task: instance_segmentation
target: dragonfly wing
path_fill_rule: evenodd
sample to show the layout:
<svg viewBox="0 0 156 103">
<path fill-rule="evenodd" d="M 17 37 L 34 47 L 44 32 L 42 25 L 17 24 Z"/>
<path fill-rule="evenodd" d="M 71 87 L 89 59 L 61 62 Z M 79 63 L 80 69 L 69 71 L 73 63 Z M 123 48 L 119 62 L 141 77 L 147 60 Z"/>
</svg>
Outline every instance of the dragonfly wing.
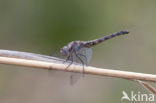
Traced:
<svg viewBox="0 0 156 103">
<path fill-rule="evenodd" d="M 90 48 L 83 48 L 84 50 L 82 51 L 84 51 L 83 55 L 86 55 L 87 58 L 86 65 L 90 65 L 89 64 L 91 60 L 92 54 L 92 49 Z"/>
<path fill-rule="evenodd" d="M 82 73 L 78 73 L 72 72 L 70 76 L 70 84 L 73 85 L 76 83 L 77 83 L 78 80 L 82 77 Z"/>
<path fill-rule="evenodd" d="M 72 61 L 76 63 L 77 65 L 77 63 L 81 65 L 82 65 L 82 72 L 80 73 L 78 73 L 72 72 L 70 76 L 70 84 L 73 85 L 84 75 L 83 73 L 83 67 L 84 69 L 86 68 L 84 66 L 88 65 L 91 59 L 92 55 L 92 49 L 90 48 L 81 48 L 80 50 L 76 52 L 77 54 L 78 55 L 73 54 L 72 57 L 73 55 L 73 61 L 72 58 L 71 59 L 70 57 L 68 62 L 70 63 Z M 63 59 L 67 59 L 63 57 L 60 53 L 60 51 L 59 53 L 58 51 L 54 53 L 56 54 L 52 56 L 58 57 Z M 82 61 L 79 60 L 81 59 Z M 78 58 L 79 56 L 80 58 Z"/>
<path fill-rule="evenodd" d="M 73 85 L 79 80 L 77 79 L 80 79 L 83 75 L 84 77 L 83 70 L 84 68 L 85 70 L 85 65 L 88 65 L 91 59 L 92 55 L 92 49 L 90 48 L 81 48 L 77 53 L 77 56 L 75 55 L 74 53 L 73 56 L 73 61 L 77 63 L 78 63 L 82 64 L 82 69 L 82 71 L 83 72 L 79 73 L 72 72 L 70 78 L 70 84 Z M 83 65 L 82 63 L 79 59 L 79 58 L 77 57 L 78 55 L 83 62 L 84 63 Z"/>
<path fill-rule="evenodd" d="M 73 54 L 73 60 L 74 60 L 74 62 L 82 64 L 84 63 L 84 65 L 88 65 L 91 59 L 92 56 L 92 49 L 91 48 L 81 48 L 79 51 L 77 51 L 77 55 Z M 82 63 L 82 61 L 84 62 Z M 81 59 L 81 60 L 80 60 Z M 82 61 L 81 60 L 82 60 Z"/>
</svg>

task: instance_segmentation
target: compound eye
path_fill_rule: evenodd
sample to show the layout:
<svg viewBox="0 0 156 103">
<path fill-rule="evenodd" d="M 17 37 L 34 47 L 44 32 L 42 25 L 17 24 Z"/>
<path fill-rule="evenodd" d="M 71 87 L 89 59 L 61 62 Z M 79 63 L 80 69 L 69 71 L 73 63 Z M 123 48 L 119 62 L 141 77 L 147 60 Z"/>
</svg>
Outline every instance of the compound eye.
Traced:
<svg viewBox="0 0 156 103">
<path fill-rule="evenodd" d="M 60 52 L 63 56 L 67 57 L 69 54 L 68 48 L 65 46 L 62 48 L 61 48 Z"/>
</svg>

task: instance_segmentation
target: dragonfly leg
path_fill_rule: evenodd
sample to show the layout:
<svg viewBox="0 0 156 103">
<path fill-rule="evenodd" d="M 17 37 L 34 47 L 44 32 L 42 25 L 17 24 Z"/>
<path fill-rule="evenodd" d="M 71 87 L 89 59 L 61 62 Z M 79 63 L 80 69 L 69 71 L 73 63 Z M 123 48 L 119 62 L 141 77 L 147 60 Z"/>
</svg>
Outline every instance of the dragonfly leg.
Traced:
<svg viewBox="0 0 156 103">
<path fill-rule="evenodd" d="M 70 59 L 71 55 L 70 55 L 67 57 L 65 62 L 66 62 Z"/>
<path fill-rule="evenodd" d="M 79 53 L 76 55 L 79 55 L 85 58 L 85 62 L 87 62 L 83 64 L 87 65 L 88 64 L 87 59 L 88 58 L 84 55 Z"/>
<path fill-rule="evenodd" d="M 65 59 L 67 60 L 63 61 L 63 65 L 65 63 L 70 59 L 71 55 L 70 55 Z"/>
<path fill-rule="evenodd" d="M 69 58 L 66 59 L 68 61 L 71 56 L 71 63 L 65 69 L 66 70 L 68 67 L 71 66 L 71 64 L 73 64 L 73 56 L 72 55 L 69 56 Z M 68 60 L 67 59 L 68 59 Z"/>
<path fill-rule="evenodd" d="M 83 66 L 83 75 L 84 73 L 84 62 L 83 61 L 76 52 L 74 52 L 76 56 L 81 62 Z"/>
</svg>

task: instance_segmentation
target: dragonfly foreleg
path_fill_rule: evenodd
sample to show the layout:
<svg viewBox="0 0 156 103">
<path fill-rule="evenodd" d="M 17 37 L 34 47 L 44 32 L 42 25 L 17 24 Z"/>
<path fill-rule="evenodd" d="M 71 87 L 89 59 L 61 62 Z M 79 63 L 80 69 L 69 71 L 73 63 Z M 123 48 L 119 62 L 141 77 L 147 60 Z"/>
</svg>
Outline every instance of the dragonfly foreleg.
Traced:
<svg viewBox="0 0 156 103">
<path fill-rule="evenodd" d="M 70 55 L 69 58 L 66 59 L 67 62 L 70 58 L 71 56 L 71 61 L 69 65 L 64 69 L 66 70 L 72 63 L 73 65 L 73 55 Z"/>
</svg>

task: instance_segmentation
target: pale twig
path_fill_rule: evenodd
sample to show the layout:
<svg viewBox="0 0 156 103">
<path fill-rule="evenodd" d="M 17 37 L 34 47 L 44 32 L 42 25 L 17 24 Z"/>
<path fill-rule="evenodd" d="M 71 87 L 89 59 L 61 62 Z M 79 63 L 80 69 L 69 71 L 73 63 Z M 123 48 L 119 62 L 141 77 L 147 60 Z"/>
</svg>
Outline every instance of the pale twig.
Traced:
<svg viewBox="0 0 156 103">
<path fill-rule="evenodd" d="M 63 60 L 60 59 L 60 61 L 55 58 L 43 55 L 36 54 L 36 56 L 40 56 L 37 58 L 41 59 L 42 58 L 43 60 L 37 60 L 33 59 L 36 57 L 33 57 L 31 61 L 29 57 L 28 57 L 25 59 L 24 55 L 23 57 L 19 56 L 23 54 L 21 53 L 25 53 L 27 52 L 22 52 L 12 51 L 4 50 L 0 50 L 0 63 L 2 64 L 6 64 L 22 66 L 37 68 L 47 69 L 56 70 L 60 70 L 70 72 L 82 72 L 83 67 L 81 66 L 83 65 L 75 64 L 75 63 L 71 65 L 71 66 L 67 68 L 69 69 L 65 69 L 68 64 L 69 63 L 64 63 Z M 133 72 L 124 71 L 116 70 L 106 69 L 93 67 L 89 66 L 85 66 L 84 69 L 85 67 L 84 73 L 87 74 L 99 75 L 103 76 L 107 76 L 121 78 L 125 79 L 138 80 L 149 81 L 156 82 L 156 75 L 152 74 L 139 73 Z M 46 60 L 43 59 L 43 57 L 45 58 L 45 56 L 48 60 L 44 59 Z M 14 53 L 14 55 L 13 57 L 11 53 Z M 28 54 L 33 54 L 31 53 L 27 53 Z"/>
<path fill-rule="evenodd" d="M 155 95 L 156 95 L 156 89 L 149 84 L 140 80 L 134 80 L 136 81 L 149 91 Z"/>
</svg>

